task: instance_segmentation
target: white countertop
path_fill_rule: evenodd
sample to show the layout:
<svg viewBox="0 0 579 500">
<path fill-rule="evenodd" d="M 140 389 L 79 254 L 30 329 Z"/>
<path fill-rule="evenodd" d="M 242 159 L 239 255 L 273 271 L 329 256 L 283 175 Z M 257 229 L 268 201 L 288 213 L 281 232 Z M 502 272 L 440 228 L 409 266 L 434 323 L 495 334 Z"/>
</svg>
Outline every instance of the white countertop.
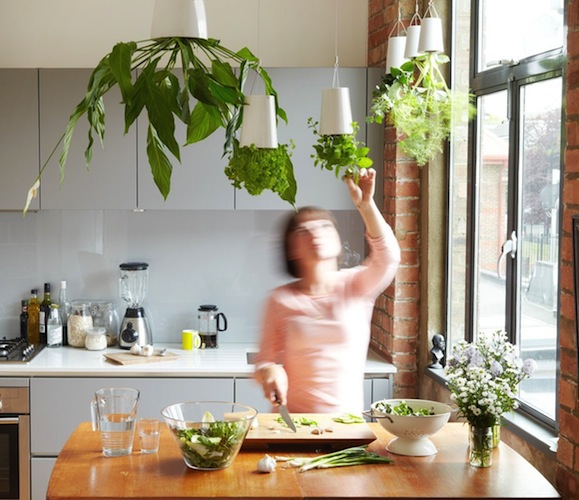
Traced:
<svg viewBox="0 0 579 500">
<path fill-rule="evenodd" d="M 178 355 L 178 359 L 166 360 L 159 358 L 159 361 L 127 365 L 120 365 L 107 360 L 102 354 L 107 353 L 128 353 L 128 351 L 120 348 L 109 348 L 104 351 L 91 351 L 84 349 L 71 347 L 53 348 L 45 348 L 29 363 L 0 363 L 0 377 L 147 377 L 233 377 L 248 378 L 252 376 L 254 366 L 247 363 L 247 352 L 257 352 L 256 344 L 234 343 L 221 343 L 218 349 L 210 349 L 187 351 L 182 350 L 180 344 L 155 344 L 155 349 L 167 348 L 167 351 Z M 366 365 L 366 377 L 384 378 L 396 372 L 396 368 L 382 359 L 371 350 Z"/>
</svg>

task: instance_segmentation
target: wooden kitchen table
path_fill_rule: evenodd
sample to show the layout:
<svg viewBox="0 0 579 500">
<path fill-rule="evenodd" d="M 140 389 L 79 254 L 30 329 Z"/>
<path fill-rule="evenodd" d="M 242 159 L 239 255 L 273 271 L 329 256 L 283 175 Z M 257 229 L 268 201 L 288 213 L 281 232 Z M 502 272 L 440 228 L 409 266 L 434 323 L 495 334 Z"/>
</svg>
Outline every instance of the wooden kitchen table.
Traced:
<svg viewBox="0 0 579 500">
<path fill-rule="evenodd" d="M 456 498 L 545 499 L 560 498 L 553 486 L 528 462 L 503 442 L 493 452 L 493 465 L 484 469 L 473 468 L 468 462 L 467 427 L 460 423 L 449 423 L 431 438 L 438 450 L 437 454 L 425 457 L 410 457 L 391 454 L 384 448 L 392 437 L 377 423 L 370 424 L 378 439 L 369 445 L 369 450 L 390 456 L 396 462 L 391 464 L 378 464 L 309 471 L 300 473 L 279 463 L 276 472 L 268 474 L 258 473 L 255 466 L 265 453 L 304 456 L 310 453 L 249 449 L 243 448 L 232 466 L 221 471 L 198 471 L 187 468 L 169 430 L 163 425 L 158 454 L 144 455 L 136 451 L 130 456 L 110 458 L 102 456 L 99 433 L 92 431 L 90 423 L 82 423 L 72 434 L 58 457 L 48 488 L 47 500 L 120 499 L 183 499 L 187 498 L 238 499 L 266 498 L 273 499 L 295 499 L 388 498 L 397 499 L 420 498 L 452 499 Z"/>
</svg>

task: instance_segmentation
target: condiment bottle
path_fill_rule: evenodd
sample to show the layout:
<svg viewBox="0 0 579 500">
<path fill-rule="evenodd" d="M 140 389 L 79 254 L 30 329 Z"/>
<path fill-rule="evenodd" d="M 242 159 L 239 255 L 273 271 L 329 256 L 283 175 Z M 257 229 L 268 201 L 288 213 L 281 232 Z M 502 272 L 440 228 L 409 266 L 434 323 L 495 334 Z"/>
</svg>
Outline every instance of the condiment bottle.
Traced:
<svg viewBox="0 0 579 500">
<path fill-rule="evenodd" d="M 61 347 L 63 342 L 63 331 L 59 308 L 59 304 L 52 304 L 47 323 L 47 347 Z"/>
<path fill-rule="evenodd" d="M 31 344 L 39 344 L 39 324 L 40 306 L 37 295 L 37 289 L 31 289 L 31 297 L 28 303 L 28 342 Z"/>
<path fill-rule="evenodd" d="M 22 300 L 21 303 L 20 326 L 20 337 L 27 340 L 28 334 L 28 300 Z"/>
<path fill-rule="evenodd" d="M 50 283 L 44 283 L 44 293 L 43 300 L 40 304 L 39 325 L 39 339 L 40 343 L 47 344 L 47 323 L 51 308 L 52 301 L 51 298 L 51 290 Z"/>
</svg>

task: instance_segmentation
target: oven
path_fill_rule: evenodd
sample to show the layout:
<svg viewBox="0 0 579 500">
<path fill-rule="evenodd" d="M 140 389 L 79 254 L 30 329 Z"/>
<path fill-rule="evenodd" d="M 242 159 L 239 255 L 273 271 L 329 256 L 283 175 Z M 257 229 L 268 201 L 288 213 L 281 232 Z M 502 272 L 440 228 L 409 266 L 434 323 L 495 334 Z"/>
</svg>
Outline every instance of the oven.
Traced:
<svg viewBox="0 0 579 500">
<path fill-rule="evenodd" d="M 5 378 L 0 381 L 0 499 L 23 500 L 30 500 L 30 446 L 29 383 L 28 379 L 16 378 Z"/>
</svg>

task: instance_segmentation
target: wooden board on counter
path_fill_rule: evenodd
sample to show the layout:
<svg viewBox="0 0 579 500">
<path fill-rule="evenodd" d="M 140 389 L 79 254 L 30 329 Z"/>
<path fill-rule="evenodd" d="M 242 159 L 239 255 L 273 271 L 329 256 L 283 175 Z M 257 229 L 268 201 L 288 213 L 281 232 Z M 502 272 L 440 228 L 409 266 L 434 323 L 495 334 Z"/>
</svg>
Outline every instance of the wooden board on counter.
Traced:
<svg viewBox="0 0 579 500">
<path fill-rule="evenodd" d="M 305 418 L 316 421 L 319 429 L 324 431 L 320 434 L 313 433 L 314 426 L 298 425 L 295 433 L 284 424 L 278 421 L 280 415 L 275 413 L 258 414 L 258 427 L 251 429 L 248 433 L 243 446 L 248 448 L 257 447 L 294 446 L 294 445 L 318 447 L 339 448 L 367 444 L 375 440 L 376 436 L 367 423 L 349 424 L 335 422 L 333 418 L 340 415 L 328 414 L 304 414 L 300 413 L 292 414 L 293 419 Z"/>
<path fill-rule="evenodd" d="M 155 353 L 154 355 L 148 357 L 139 355 L 132 354 L 127 352 L 128 353 L 105 353 L 104 355 L 106 359 L 115 363 L 123 365 L 130 365 L 144 363 L 150 363 L 164 361 L 169 361 L 177 359 L 179 357 L 176 353 L 167 352 L 162 356 Z"/>
</svg>

